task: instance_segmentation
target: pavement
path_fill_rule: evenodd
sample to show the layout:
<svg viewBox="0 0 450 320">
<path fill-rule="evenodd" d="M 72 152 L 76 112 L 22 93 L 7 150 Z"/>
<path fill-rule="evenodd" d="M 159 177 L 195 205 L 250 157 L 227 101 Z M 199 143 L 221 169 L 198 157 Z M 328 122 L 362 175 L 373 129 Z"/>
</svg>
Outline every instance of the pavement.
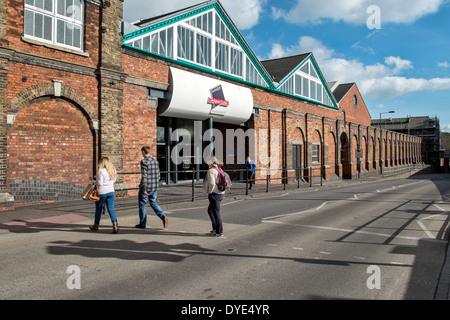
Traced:
<svg viewBox="0 0 450 320">
<path fill-rule="evenodd" d="M 0 212 L 0 234 L 11 232 L 25 232 L 33 228 L 68 224 L 88 220 L 93 220 L 95 209 L 94 202 L 81 200 L 25 205 L 17 206 L 13 209 Z M 232 189 L 227 194 L 223 202 L 256 197 L 264 197 L 270 194 L 296 192 L 312 188 L 322 188 L 375 181 L 383 178 L 379 176 L 362 178 L 357 180 L 343 180 L 337 179 L 325 182 L 323 185 L 317 184 L 302 183 L 298 189 L 298 185 L 270 185 L 267 193 L 267 186 L 263 183 L 255 185 L 252 189 L 247 192 L 244 183 L 233 183 Z M 207 204 L 207 199 L 202 190 L 202 185 L 199 181 L 193 188 L 191 184 L 172 186 L 162 186 L 158 192 L 158 202 L 164 212 L 176 209 L 203 206 Z M 450 247 L 447 243 L 447 251 L 438 286 L 435 296 L 435 300 L 450 300 Z M 138 201 L 136 197 L 116 198 L 115 209 L 118 218 L 135 215 L 138 224 Z M 405 177 L 412 174 L 408 173 L 394 178 Z"/>
</svg>

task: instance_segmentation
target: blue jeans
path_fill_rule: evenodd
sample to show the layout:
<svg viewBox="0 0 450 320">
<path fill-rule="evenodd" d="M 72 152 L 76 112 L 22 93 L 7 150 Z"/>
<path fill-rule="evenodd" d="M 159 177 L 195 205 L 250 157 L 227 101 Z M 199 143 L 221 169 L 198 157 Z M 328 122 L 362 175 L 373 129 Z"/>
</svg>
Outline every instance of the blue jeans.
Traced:
<svg viewBox="0 0 450 320">
<path fill-rule="evenodd" d="M 94 224 L 99 224 L 100 222 L 102 211 L 103 204 L 106 202 L 106 206 L 110 216 L 111 220 L 111 222 L 117 222 L 117 220 L 116 215 L 114 209 L 115 195 L 114 191 L 110 193 L 100 195 L 100 199 L 99 200 L 95 202 L 96 206 L 95 217 Z"/>
<path fill-rule="evenodd" d="M 149 202 L 151 207 L 159 218 L 164 221 L 165 215 L 156 200 L 157 198 L 157 191 L 150 192 L 146 196 L 141 189 L 139 192 L 138 198 L 139 206 L 139 211 L 140 225 L 145 227 L 146 226 L 147 218 L 146 208 L 147 204 L 147 199 Z"/>
<path fill-rule="evenodd" d="M 208 195 L 209 203 L 209 205 L 207 211 L 212 223 L 212 229 L 217 233 L 215 234 L 219 234 L 223 233 L 222 218 L 221 219 L 220 208 L 220 203 L 223 199 L 224 198 L 224 194 L 223 194 L 212 193 Z"/>
</svg>

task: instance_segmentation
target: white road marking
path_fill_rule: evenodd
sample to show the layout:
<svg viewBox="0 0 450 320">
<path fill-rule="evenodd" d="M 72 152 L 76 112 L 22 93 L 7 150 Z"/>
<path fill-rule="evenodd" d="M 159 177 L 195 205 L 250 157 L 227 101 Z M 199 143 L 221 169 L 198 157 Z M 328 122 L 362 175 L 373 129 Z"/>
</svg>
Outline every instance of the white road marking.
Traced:
<svg viewBox="0 0 450 320">
<path fill-rule="evenodd" d="M 435 207 L 442 211 L 442 213 L 429 216 L 422 218 L 416 221 L 425 233 L 430 239 L 436 239 L 436 238 L 422 222 L 423 221 L 434 217 L 439 216 L 446 214 L 448 214 L 449 213 L 437 204 L 433 204 Z"/>
<path fill-rule="evenodd" d="M 268 221 L 264 220 L 261 222 L 267 223 L 280 224 L 289 225 L 307 228 L 326 230 L 335 231 L 345 232 L 349 233 L 362 234 L 372 235 L 391 238 L 395 238 L 411 240 L 418 240 L 421 238 L 415 237 L 401 236 L 397 235 L 395 236 L 388 234 L 369 232 L 368 231 L 354 230 L 342 228 L 338 228 L 321 226 L 310 225 L 300 224 L 294 224 L 277 221 Z"/>
</svg>

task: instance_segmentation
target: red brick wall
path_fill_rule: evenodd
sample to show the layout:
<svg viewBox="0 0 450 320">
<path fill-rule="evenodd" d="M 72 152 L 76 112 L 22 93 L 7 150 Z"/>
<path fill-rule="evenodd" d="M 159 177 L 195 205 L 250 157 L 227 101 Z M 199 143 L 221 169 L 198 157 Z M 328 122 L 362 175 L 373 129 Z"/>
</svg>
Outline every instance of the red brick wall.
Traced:
<svg viewBox="0 0 450 320">
<path fill-rule="evenodd" d="M 346 122 L 350 122 L 352 123 L 359 124 L 370 127 L 371 125 L 371 117 L 369 113 L 362 97 L 356 85 L 354 85 L 341 100 L 339 103 L 340 109 L 340 115 L 337 119 L 342 119 L 342 109 L 345 109 L 346 117 Z M 354 94 L 357 96 L 357 107 L 355 108 L 353 101 Z"/>
<path fill-rule="evenodd" d="M 89 175 L 92 175 L 93 170 L 94 140 L 86 119 L 79 109 L 67 102 L 59 99 L 50 99 L 44 98 L 37 100 L 28 107 L 21 110 L 17 115 L 8 135 L 8 178 L 13 179 L 57 181 L 81 185 L 87 184 Z"/>
<path fill-rule="evenodd" d="M 157 118 L 156 109 L 151 107 L 147 106 L 147 88 L 142 86 L 138 86 L 126 84 L 124 89 L 124 108 L 123 117 L 124 124 L 123 171 L 128 173 L 135 172 L 140 172 L 140 168 L 139 164 L 142 159 L 141 147 L 149 145 L 152 149 L 151 155 L 156 157 L 156 144 Z M 130 188 L 134 188 L 138 186 L 140 181 L 140 175 L 124 175 L 124 183 Z M 131 196 L 137 192 L 130 192 Z"/>
</svg>

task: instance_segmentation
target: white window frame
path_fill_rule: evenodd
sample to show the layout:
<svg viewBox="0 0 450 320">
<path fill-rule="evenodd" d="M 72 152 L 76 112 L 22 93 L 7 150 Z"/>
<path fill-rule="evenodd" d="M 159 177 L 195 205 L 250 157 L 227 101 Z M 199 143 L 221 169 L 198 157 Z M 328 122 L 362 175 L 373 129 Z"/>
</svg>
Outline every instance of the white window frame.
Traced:
<svg viewBox="0 0 450 320">
<path fill-rule="evenodd" d="M 321 149 L 320 151 L 321 145 L 318 143 L 313 143 L 312 146 L 311 154 L 312 156 L 312 163 L 316 164 L 320 163 L 320 155 Z"/>
<path fill-rule="evenodd" d="M 25 0 L 24 5 L 24 38 L 35 40 L 57 46 L 81 52 L 85 51 L 84 50 L 84 30 L 85 28 L 84 23 L 85 1 L 83 0 L 80 1 L 80 20 L 78 20 L 73 17 L 69 17 L 62 15 L 58 14 L 58 0 L 51 0 L 52 4 L 52 11 L 48 11 L 40 8 L 33 5 L 27 4 Z M 51 18 L 51 40 L 45 39 L 43 35 L 43 37 L 38 37 L 34 35 L 35 34 L 34 19 L 31 23 L 33 28 L 33 35 L 25 34 L 25 25 L 27 24 L 25 10 L 33 13 L 33 20 L 37 13 L 46 17 Z M 65 44 L 57 41 L 58 20 L 64 22 L 64 27 L 68 23 L 76 26 L 80 28 L 80 47 Z"/>
<path fill-rule="evenodd" d="M 317 72 L 313 70 L 317 75 L 317 77 L 311 75 L 312 71 L 311 71 L 314 67 L 310 61 L 307 61 L 304 65 L 291 75 L 283 84 L 279 86 L 279 90 L 287 93 L 293 95 L 302 97 L 308 99 L 312 101 L 318 102 L 331 107 L 332 106 L 332 102 L 328 95 L 324 86 L 319 77 Z M 307 69 L 309 73 L 306 73 L 300 69 Z M 292 84 L 288 83 L 292 80 Z"/>
</svg>

